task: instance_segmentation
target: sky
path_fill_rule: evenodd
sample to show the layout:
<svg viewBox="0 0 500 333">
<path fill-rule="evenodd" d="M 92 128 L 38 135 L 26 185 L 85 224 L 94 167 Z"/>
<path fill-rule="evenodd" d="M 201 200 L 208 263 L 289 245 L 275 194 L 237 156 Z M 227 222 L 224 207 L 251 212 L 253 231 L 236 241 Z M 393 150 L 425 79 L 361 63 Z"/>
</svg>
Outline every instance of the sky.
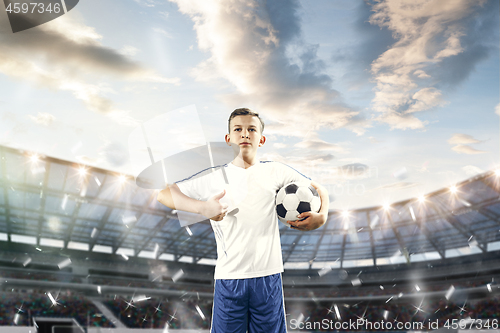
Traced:
<svg viewBox="0 0 500 333">
<path fill-rule="evenodd" d="M 259 151 L 259 159 L 285 162 L 324 186 L 329 190 L 332 210 L 345 210 L 382 205 L 423 195 L 499 167 L 499 115 L 499 2 L 459 0 L 366 0 L 272 0 L 84 0 L 62 17 L 28 30 L 13 34 L 5 11 L 0 9 L 0 144 L 48 156 L 135 176 L 150 162 L 137 151 L 136 135 L 142 126 L 155 126 L 156 130 L 147 134 L 150 144 L 162 147 L 156 158 L 191 148 L 201 141 L 221 142 L 227 131 L 227 119 L 231 111 L 240 107 L 248 107 L 260 113 L 265 122 L 266 143 Z M 165 121 L 166 117 L 187 109 L 196 112 L 183 120 Z"/>
</svg>

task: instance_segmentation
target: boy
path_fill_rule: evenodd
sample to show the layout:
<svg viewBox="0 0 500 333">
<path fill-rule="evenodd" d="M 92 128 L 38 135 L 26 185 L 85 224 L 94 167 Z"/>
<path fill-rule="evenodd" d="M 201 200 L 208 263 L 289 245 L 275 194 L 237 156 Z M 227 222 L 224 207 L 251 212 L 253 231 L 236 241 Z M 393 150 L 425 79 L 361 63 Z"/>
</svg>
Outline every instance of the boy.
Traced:
<svg viewBox="0 0 500 333">
<path fill-rule="evenodd" d="M 292 228 L 305 231 L 317 229 L 326 222 L 329 204 L 328 193 L 323 187 L 307 178 L 290 167 L 278 162 L 258 162 L 256 155 L 257 149 L 266 143 L 266 139 L 263 134 L 264 124 L 258 114 L 243 107 L 232 112 L 229 119 L 229 133 L 225 137 L 226 143 L 234 148 L 236 157 L 231 163 L 206 170 L 190 178 L 169 186 L 158 194 L 158 201 L 172 209 L 182 210 L 200 214 L 210 219 L 216 237 L 218 258 L 215 270 L 215 286 L 211 333 L 240 333 L 250 332 L 281 333 L 286 331 L 286 325 L 281 275 L 283 268 L 278 221 L 275 206 L 276 191 L 291 181 L 307 181 L 318 190 L 321 201 L 321 208 L 319 212 L 306 212 L 299 215 L 302 221 L 288 221 Z M 229 190 L 231 199 L 226 197 Z"/>
</svg>

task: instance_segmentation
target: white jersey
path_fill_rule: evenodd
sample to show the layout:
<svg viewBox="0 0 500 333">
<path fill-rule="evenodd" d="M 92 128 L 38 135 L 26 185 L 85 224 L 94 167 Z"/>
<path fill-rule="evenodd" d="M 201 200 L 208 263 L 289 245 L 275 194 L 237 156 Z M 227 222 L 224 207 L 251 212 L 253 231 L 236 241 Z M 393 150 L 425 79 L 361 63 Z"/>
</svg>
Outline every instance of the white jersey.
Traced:
<svg viewBox="0 0 500 333">
<path fill-rule="evenodd" d="M 260 162 L 246 169 L 238 167 L 231 163 L 205 170 L 187 179 L 177 183 L 182 193 L 194 199 L 205 201 L 226 189 L 226 196 L 220 200 L 229 204 L 229 213 L 220 221 L 210 221 L 215 234 L 218 256 L 215 271 L 215 279 L 238 279 L 260 277 L 283 272 L 283 266 L 278 221 L 275 205 L 275 195 L 280 188 L 291 182 L 303 181 L 309 184 L 311 180 L 287 165 L 277 162 Z"/>
</svg>

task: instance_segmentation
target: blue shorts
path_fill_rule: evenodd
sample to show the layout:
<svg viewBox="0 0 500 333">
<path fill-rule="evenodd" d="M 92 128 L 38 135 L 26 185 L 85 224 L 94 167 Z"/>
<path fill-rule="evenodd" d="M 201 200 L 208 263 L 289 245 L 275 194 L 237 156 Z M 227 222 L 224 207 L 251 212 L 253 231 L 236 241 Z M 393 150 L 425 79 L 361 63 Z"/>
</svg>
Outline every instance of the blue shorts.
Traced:
<svg viewBox="0 0 500 333">
<path fill-rule="evenodd" d="M 276 274 L 263 277 L 244 279 L 221 279 L 215 280 L 214 298 L 211 333 L 259 333 L 287 333 L 286 325 L 281 274 Z"/>
</svg>

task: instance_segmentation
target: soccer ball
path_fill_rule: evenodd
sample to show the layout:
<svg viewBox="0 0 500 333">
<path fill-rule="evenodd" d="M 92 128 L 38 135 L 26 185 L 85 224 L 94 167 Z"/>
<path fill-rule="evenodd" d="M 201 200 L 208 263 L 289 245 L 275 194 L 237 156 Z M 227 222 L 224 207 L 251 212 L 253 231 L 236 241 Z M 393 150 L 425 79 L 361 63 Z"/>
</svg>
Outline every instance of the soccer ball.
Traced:
<svg viewBox="0 0 500 333">
<path fill-rule="evenodd" d="M 294 182 L 288 184 L 280 189 L 277 193 L 276 198 L 276 207 L 278 218 L 284 224 L 288 225 L 287 221 L 294 221 L 298 220 L 297 215 L 304 212 L 311 211 L 318 212 L 321 206 L 321 202 L 318 193 L 314 187 L 306 183 L 300 183 Z"/>
</svg>

